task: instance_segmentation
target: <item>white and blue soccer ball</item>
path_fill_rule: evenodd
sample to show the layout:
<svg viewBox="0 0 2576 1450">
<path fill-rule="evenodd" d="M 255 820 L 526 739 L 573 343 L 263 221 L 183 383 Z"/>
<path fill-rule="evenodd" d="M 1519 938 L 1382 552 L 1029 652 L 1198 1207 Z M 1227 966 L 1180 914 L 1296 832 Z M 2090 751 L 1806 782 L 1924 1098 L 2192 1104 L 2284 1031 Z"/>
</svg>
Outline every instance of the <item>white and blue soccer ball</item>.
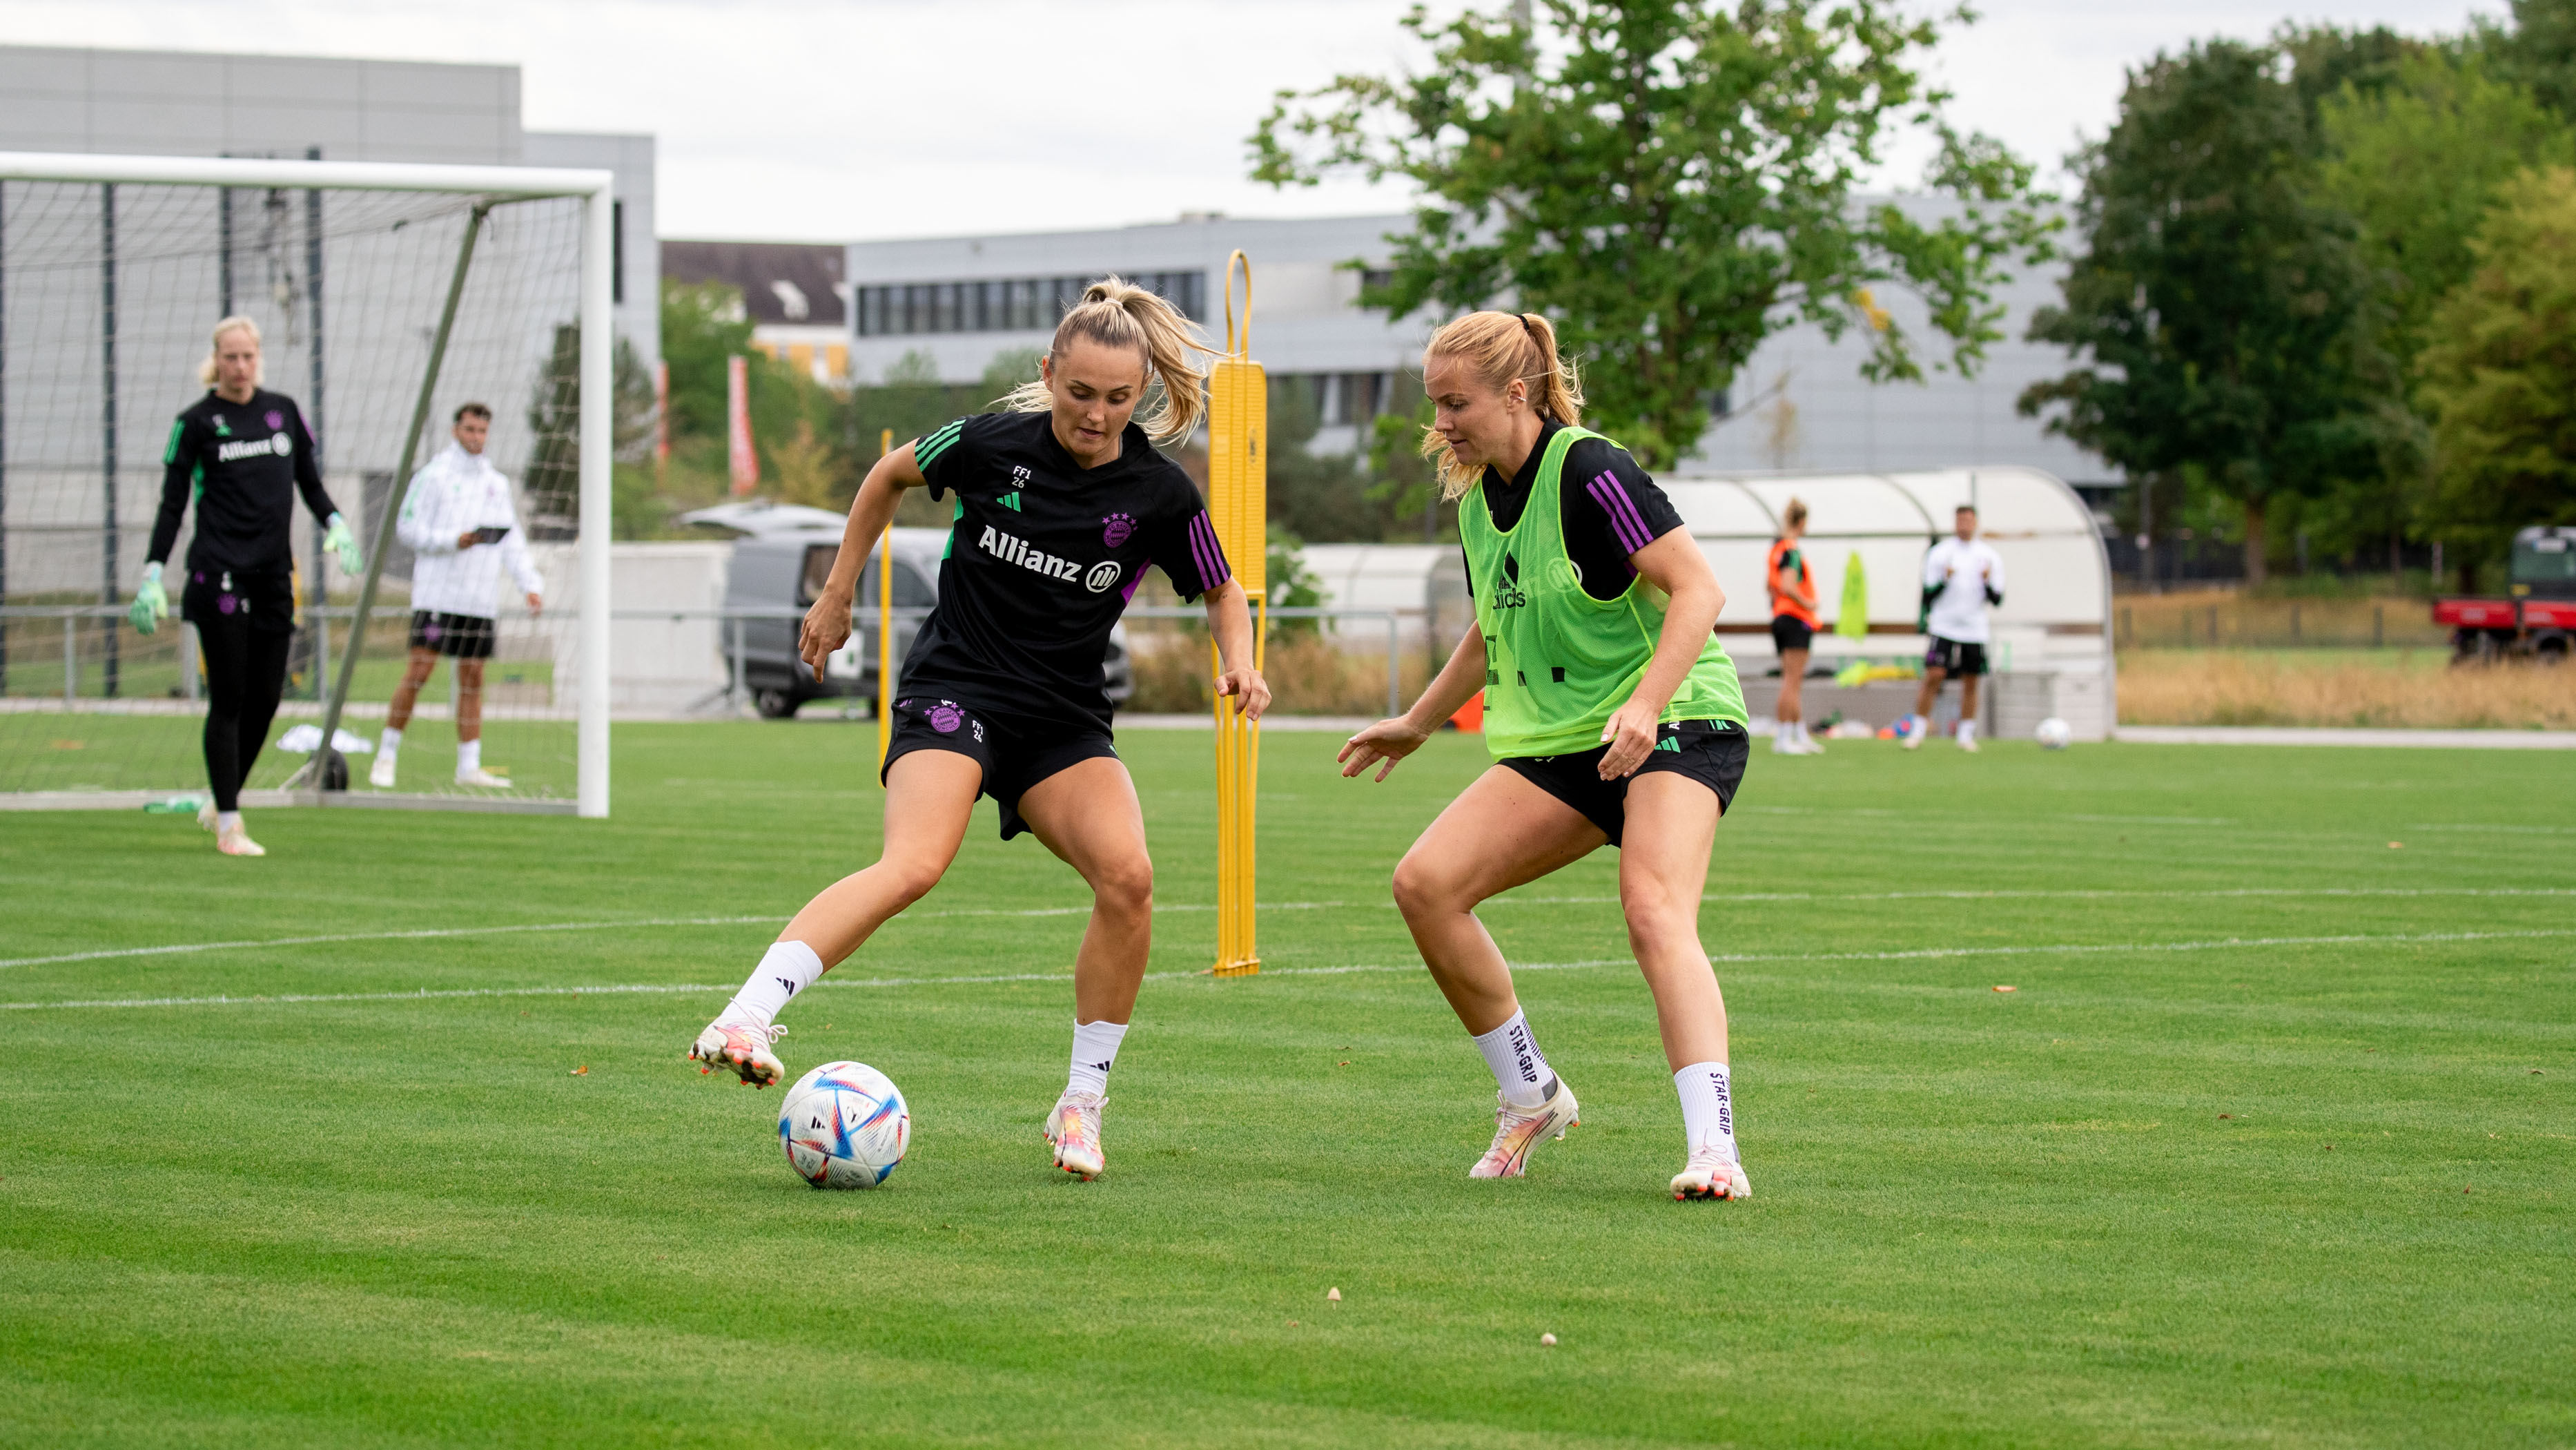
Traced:
<svg viewBox="0 0 2576 1450">
<path fill-rule="evenodd" d="M 881 1185 L 908 1152 L 910 1132 L 909 1108 L 899 1089 L 885 1075 L 862 1063 L 842 1060 L 815 1067 L 789 1088 L 783 1102 L 777 1131 L 790 1165 L 815 1188 L 866 1189 Z"/>
<path fill-rule="evenodd" d="M 2038 741 L 2046 750 L 2062 750 L 2068 747 L 2072 739 L 2071 727 L 2066 720 L 2052 716 L 2040 722 L 2035 733 Z"/>
</svg>

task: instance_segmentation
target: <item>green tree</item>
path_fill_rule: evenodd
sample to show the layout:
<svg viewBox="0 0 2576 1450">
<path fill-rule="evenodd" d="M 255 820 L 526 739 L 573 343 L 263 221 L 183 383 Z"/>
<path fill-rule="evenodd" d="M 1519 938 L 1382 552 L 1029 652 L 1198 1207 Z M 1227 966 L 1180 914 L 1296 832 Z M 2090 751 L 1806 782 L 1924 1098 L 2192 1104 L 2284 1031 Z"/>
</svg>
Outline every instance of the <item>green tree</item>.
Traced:
<svg viewBox="0 0 2576 1450">
<path fill-rule="evenodd" d="M 1267 437 L 1269 448 L 1266 479 L 1269 523 L 1274 530 L 1284 529 L 1297 541 L 1332 542 L 1380 542 L 1386 538 L 1390 511 L 1371 495 L 1370 484 L 1355 455 L 1314 453 L 1309 450 L 1322 422 L 1313 384 L 1303 377 L 1272 377 L 1268 384 Z"/>
<path fill-rule="evenodd" d="M 1428 308 L 1467 310 L 1504 298 L 1555 319 L 1568 349 L 1591 363 L 1589 390 L 1599 422 L 1652 464 L 1687 455 L 1711 422 L 1706 400 L 1727 388 L 1766 334 L 1801 318 L 1836 336 L 1860 326 L 1871 341 L 1864 373 L 1875 380 L 1921 378 L 1916 339 L 1875 302 L 1873 289 L 1896 285 L 1920 293 L 1931 330 L 1947 341 L 1947 366 L 1973 371 L 2004 313 L 1991 295 L 2011 257 L 2040 254 L 2049 230 L 2029 189 L 2031 169 L 1992 140 L 1955 132 L 1941 118 L 1946 95 L 1917 72 L 1940 28 L 1882 0 L 1543 0 L 1540 23 L 1474 11 L 1440 22 L 1417 4 L 1402 23 L 1434 56 L 1421 72 L 1397 77 L 1345 75 L 1310 93 L 1284 92 L 1250 139 L 1256 180 L 1309 186 L 1335 170 L 1406 178 L 1421 190 L 1411 232 L 1395 234 L 1390 279 L 1364 289 L 1362 302 L 1400 317 Z M 1857 210 L 1851 193 L 1898 134 L 1926 134 L 1939 151 L 1928 181 L 1956 207 L 1929 223 L 1892 204 Z"/>
<path fill-rule="evenodd" d="M 667 278 L 662 282 L 661 345 L 668 376 L 668 419 L 673 435 L 722 438 L 726 427 L 729 358 L 751 353 L 752 326 L 745 311 L 739 289 L 723 283 L 683 283 Z"/>
<path fill-rule="evenodd" d="M 989 411 L 997 406 L 1002 398 L 1021 385 L 1039 379 L 1043 350 L 1036 348 L 1018 348 L 1002 350 L 988 363 L 976 390 L 982 399 L 978 409 Z"/>
<path fill-rule="evenodd" d="M 2321 494 L 2338 481 L 2371 474 L 2383 425 L 2373 401 L 2396 390 L 2372 327 L 2373 290 L 2347 221 L 2313 194 L 2309 122 L 2298 91 L 2283 73 L 2281 49 L 2216 39 L 2133 72 L 2113 131 L 2073 159 L 2084 186 L 2077 212 L 2086 247 L 2062 284 L 2063 304 L 2037 313 L 2029 336 L 2068 347 L 2080 365 L 2023 393 L 2019 406 L 2135 477 L 2182 470 L 2241 508 L 2247 579 L 2258 586 L 2268 577 L 2268 513 L 2277 500 Z"/>
<path fill-rule="evenodd" d="M 2576 119 L 2576 0 L 2512 0 L 2510 28 L 2498 30 L 2482 23 L 2478 38 L 2497 59 L 2500 77 L 2528 88 L 2540 103 L 2565 119 Z"/>
<path fill-rule="evenodd" d="M 2423 391 L 2436 416 L 2434 486 L 2424 514 L 2437 535 L 2461 545 L 2464 588 L 2481 560 L 2503 557 L 2514 530 L 2528 525 L 2576 523 L 2576 171 L 2556 166 L 2507 181 L 2472 251 L 2479 264 L 2470 280 L 2439 307 L 2423 359 Z"/>
</svg>

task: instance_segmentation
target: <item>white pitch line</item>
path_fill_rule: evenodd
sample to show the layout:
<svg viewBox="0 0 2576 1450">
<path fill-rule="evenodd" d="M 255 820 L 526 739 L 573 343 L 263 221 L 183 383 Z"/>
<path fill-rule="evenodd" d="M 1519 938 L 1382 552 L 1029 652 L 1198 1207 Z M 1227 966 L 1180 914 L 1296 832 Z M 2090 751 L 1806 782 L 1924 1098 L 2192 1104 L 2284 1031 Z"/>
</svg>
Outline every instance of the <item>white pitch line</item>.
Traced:
<svg viewBox="0 0 2576 1450">
<path fill-rule="evenodd" d="M 2356 934 L 2116 943 L 2075 943 L 1882 951 L 1728 954 L 1711 956 L 1715 964 L 1926 960 L 2068 954 L 2175 953 L 2318 945 L 2388 946 L 2576 937 L 2576 928 L 2519 931 L 2452 932 L 2393 935 Z M 311 1004 L 545 996 L 652 995 L 727 991 L 723 986 L 696 983 L 439 989 L 368 993 L 179 997 L 0 1003 L 0 1011 Z M 822 979 L 816 986 L 856 990 L 1044 981 L 1070 983 L 1069 972 L 1046 972 L 898 978 Z M 1261 977 L 1419 972 L 1419 962 L 1398 964 L 1361 963 L 1318 967 L 1267 967 Z M 1513 971 L 1571 970 L 1634 966 L 1632 958 L 1607 958 L 1566 961 L 1513 963 Z M 1184 980 L 1209 976 L 1205 971 L 1147 973 L 1149 980 Z"/>
<path fill-rule="evenodd" d="M 1950 900 L 2519 897 L 2546 898 L 2576 896 L 2576 888 L 2427 888 L 2267 888 L 2140 890 L 2111 889 L 1906 891 L 1871 893 L 1711 893 L 1702 898 L 1705 903 Z M 339 934 L 165 945 L 0 960 L 0 968 L 114 959 L 349 942 L 439 939 L 509 934 L 687 926 L 760 925 L 785 921 L 770 915 L 529 924 Z M 906 913 L 888 921 L 889 927 L 905 921 L 963 918 L 1035 918 L 1087 914 L 1088 906 L 1026 909 L 968 909 Z M 1492 897 L 1481 906 L 1617 904 L 1616 895 L 1506 896 Z M 1263 911 L 1339 909 L 1352 905 L 1341 901 L 1259 902 Z M 1176 903 L 1155 906 L 1156 914 L 1212 911 L 1212 904 Z M 1370 908 L 1392 908 L 1390 901 L 1372 901 Z"/>
</svg>

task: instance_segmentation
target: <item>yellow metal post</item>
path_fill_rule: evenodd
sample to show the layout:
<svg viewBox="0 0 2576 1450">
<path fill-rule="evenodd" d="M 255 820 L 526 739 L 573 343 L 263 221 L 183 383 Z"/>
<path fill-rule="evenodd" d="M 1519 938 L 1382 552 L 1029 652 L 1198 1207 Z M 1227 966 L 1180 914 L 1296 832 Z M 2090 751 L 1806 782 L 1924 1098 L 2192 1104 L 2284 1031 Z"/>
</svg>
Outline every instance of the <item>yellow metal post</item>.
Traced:
<svg viewBox="0 0 2576 1450">
<path fill-rule="evenodd" d="M 893 560 L 892 547 L 892 524 L 890 519 L 883 535 L 879 571 L 879 673 L 876 706 L 877 756 L 881 778 L 890 743 L 892 698 L 896 668 L 892 652 L 893 628 L 891 613 Z M 881 430 L 881 460 L 892 452 L 892 429 Z"/>
<path fill-rule="evenodd" d="M 1249 357 L 1250 265 L 1240 250 L 1230 256 L 1225 280 L 1226 346 L 1210 377 L 1210 522 L 1254 613 L 1254 665 L 1259 669 L 1266 653 L 1266 378 L 1262 366 Z M 1220 976 L 1251 974 L 1259 970 L 1255 915 L 1255 858 L 1259 740 L 1259 722 L 1245 718 L 1236 698 L 1219 696 L 1215 705 L 1219 888 L 1217 953 L 1213 973 Z M 1238 265 L 1242 276 L 1242 314 L 1236 315 L 1235 281 Z"/>
</svg>

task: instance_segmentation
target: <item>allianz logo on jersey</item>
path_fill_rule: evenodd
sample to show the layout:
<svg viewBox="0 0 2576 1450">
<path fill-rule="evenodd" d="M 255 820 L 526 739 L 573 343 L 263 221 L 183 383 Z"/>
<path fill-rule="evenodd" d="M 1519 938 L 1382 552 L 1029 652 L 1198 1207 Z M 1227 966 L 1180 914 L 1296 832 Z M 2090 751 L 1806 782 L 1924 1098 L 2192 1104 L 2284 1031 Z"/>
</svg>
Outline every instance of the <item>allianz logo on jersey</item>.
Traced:
<svg viewBox="0 0 2576 1450">
<path fill-rule="evenodd" d="M 1114 561 L 1105 561 L 1091 567 L 1086 573 L 1078 563 L 1037 549 L 1025 540 L 988 525 L 983 532 L 980 547 L 997 558 L 1052 578 L 1070 582 L 1080 580 L 1091 593 L 1103 592 L 1116 584 L 1120 576 L 1120 565 Z"/>
<path fill-rule="evenodd" d="M 1515 558 L 1508 550 L 1503 557 L 1503 580 L 1494 593 L 1493 607 L 1497 609 L 1512 609 L 1527 606 L 1528 597 L 1518 586 L 1519 569 Z"/>
<path fill-rule="evenodd" d="M 289 435 L 281 431 L 268 437 L 225 442 L 216 449 L 218 462 L 231 462 L 248 457 L 273 455 L 282 457 L 292 455 L 292 445 Z"/>
</svg>

